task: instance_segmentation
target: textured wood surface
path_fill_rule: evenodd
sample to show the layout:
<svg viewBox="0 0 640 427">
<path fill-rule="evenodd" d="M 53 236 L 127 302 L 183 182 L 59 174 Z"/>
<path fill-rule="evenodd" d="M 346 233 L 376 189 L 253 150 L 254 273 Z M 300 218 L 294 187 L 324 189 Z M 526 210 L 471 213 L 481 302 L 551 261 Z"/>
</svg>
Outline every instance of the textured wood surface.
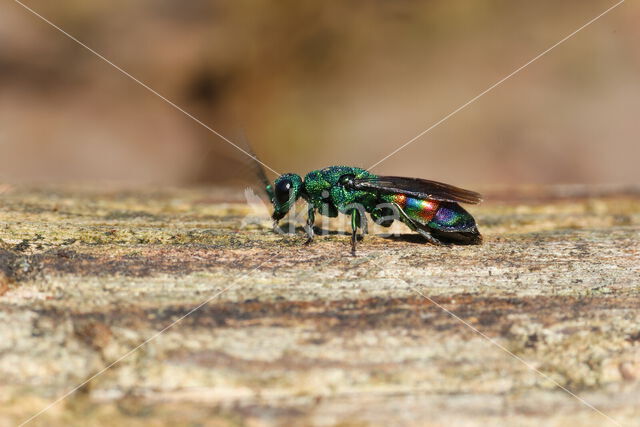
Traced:
<svg viewBox="0 0 640 427">
<path fill-rule="evenodd" d="M 394 237 L 366 236 L 356 258 L 349 256 L 349 238 L 339 232 L 317 238 L 312 246 L 303 246 L 303 235 L 274 235 L 266 222 L 246 220 L 253 211 L 242 202 L 242 191 L 216 190 L 121 191 L 105 189 L 29 189 L 4 186 L 0 190 L 0 426 L 24 421 L 203 302 L 209 302 L 33 420 L 33 425 L 90 424 L 319 425 L 541 425 L 614 425 L 613 421 L 636 426 L 640 417 L 640 197 L 637 189 L 615 190 L 579 188 L 522 189 L 493 193 L 484 204 L 470 208 L 486 238 L 483 246 L 433 247 L 408 234 Z M 603 413 L 587 406 L 559 386 L 563 386 Z M 334 231 L 340 225 L 332 223 L 321 226 Z"/>
</svg>

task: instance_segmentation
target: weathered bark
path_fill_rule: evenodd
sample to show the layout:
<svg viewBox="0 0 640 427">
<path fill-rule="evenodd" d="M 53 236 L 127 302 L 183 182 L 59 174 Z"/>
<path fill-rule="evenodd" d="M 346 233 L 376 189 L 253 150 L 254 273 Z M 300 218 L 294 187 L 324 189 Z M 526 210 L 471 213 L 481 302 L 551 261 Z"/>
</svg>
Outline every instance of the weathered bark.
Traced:
<svg viewBox="0 0 640 427">
<path fill-rule="evenodd" d="M 344 425 L 445 424 L 604 424 L 607 419 L 559 387 L 565 387 L 619 422 L 630 424 L 640 419 L 640 200 L 638 191 L 591 191 L 579 188 L 514 192 L 472 208 L 486 239 L 482 246 L 434 247 L 409 234 L 393 238 L 366 236 L 356 258 L 350 256 L 348 236 L 338 233 L 318 237 L 312 245 L 303 247 L 304 235 L 276 235 L 264 224 L 241 226 L 249 208 L 229 190 L 106 191 L 72 190 L 32 190 L 4 187 L 0 211 L 0 424 L 25 420 L 203 302 L 208 303 L 94 379 L 33 421 L 44 425 L 91 422 L 97 424 L 132 423 L 279 424 Z"/>
</svg>

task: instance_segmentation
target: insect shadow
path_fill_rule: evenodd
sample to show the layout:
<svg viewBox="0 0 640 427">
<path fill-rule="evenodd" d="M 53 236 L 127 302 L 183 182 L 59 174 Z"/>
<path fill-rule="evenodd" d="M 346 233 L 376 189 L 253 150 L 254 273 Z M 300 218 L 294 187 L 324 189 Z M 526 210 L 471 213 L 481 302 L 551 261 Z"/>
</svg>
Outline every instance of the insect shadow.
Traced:
<svg viewBox="0 0 640 427">
<path fill-rule="evenodd" d="M 381 234 L 377 236 L 393 241 L 402 242 L 424 244 L 424 239 L 421 235 L 410 233 L 395 233 L 393 234 Z"/>
<path fill-rule="evenodd" d="M 279 226 L 280 231 L 278 231 L 279 234 L 290 235 L 298 234 L 307 232 L 303 226 L 297 226 L 294 224 L 289 222 L 285 222 Z M 313 229 L 315 234 L 320 236 L 329 235 L 352 235 L 348 231 L 331 230 L 316 226 L 314 226 Z"/>
</svg>

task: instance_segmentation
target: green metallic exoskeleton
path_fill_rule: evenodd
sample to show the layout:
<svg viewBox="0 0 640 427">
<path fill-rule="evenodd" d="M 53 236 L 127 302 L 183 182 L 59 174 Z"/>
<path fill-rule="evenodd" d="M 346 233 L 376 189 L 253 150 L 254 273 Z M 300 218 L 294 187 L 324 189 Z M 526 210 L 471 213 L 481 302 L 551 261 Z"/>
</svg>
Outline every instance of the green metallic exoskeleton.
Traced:
<svg viewBox="0 0 640 427">
<path fill-rule="evenodd" d="M 375 175 L 361 168 L 342 166 L 333 166 L 309 172 L 303 179 L 298 175 L 289 173 L 279 176 L 272 185 L 267 179 L 265 173 L 260 168 L 260 174 L 274 208 L 273 216 L 274 226 L 283 218 L 301 197 L 308 203 L 308 214 L 305 230 L 308 236 L 307 244 L 314 239 L 313 226 L 316 212 L 335 218 L 339 213 L 350 215 L 352 232 L 351 237 L 352 251 L 355 255 L 358 228 L 367 234 L 367 219 L 365 213 L 368 213 L 377 224 L 388 227 L 395 220 L 399 220 L 433 244 L 455 243 L 460 244 L 480 244 L 482 239 L 473 217 L 457 203 L 478 203 L 482 200 L 478 193 L 437 182 L 414 178 Z"/>
</svg>

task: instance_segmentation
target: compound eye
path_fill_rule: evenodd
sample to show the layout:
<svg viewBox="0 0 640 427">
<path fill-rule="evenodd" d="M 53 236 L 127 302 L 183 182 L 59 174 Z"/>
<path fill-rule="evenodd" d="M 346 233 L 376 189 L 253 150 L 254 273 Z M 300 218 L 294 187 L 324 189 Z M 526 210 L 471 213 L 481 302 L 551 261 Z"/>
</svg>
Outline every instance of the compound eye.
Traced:
<svg viewBox="0 0 640 427">
<path fill-rule="evenodd" d="M 355 176 L 351 174 L 347 174 L 340 177 L 339 181 L 340 185 L 344 186 L 345 187 L 352 187 L 353 185 L 353 181 L 355 178 Z"/>
<path fill-rule="evenodd" d="M 290 197 L 290 193 L 292 186 L 291 180 L 282 180 L 276 184 L 275 193 L 276 199 L 279 204 L 283 204 L 287 202 Z"/>
</svg>

